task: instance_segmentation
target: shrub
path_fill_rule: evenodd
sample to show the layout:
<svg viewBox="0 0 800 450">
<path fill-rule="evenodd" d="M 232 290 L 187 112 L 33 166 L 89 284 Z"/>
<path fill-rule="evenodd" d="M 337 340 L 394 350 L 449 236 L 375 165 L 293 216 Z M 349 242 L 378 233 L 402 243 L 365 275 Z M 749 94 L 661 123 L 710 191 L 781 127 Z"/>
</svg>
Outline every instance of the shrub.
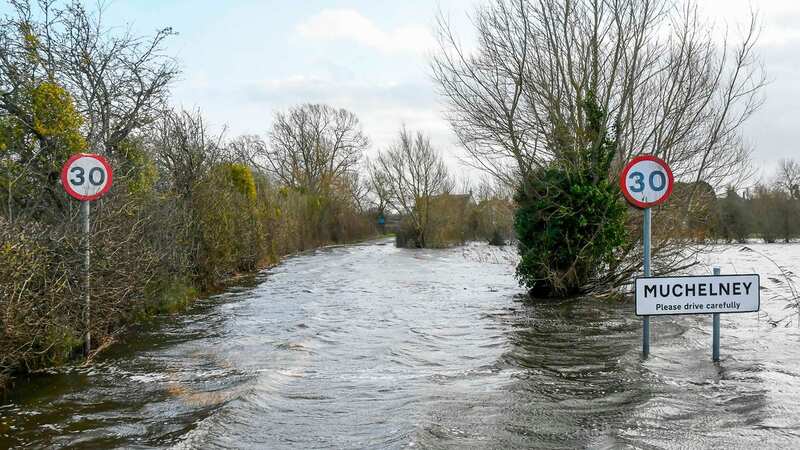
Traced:
<svg viewBox="0 0 800 450">
<path fill-rule="evenodd" d="M 744 244 L 749 236 L 753 227 L 754 218 L 750 209 L 746 203 L 746 200 L 739 196 L 733 187 L 729 187 L 724 197 L 717 204 L 718 208 L 719 224 L 718 235 L 729 242 L 734 240 Z"/>
<path fill-rule="evenodd" d="M 76 277 L 77 273 L 69 258 L 78 248 L 77 240 L 49 233 L 47 229 L 34 223 L 10 223 L 0 217 L 0 374 L 9 374 L 19 368 L 34 369 L 64 361 L 81 342 L 81 325 L 82 299 Z"/>
<path fill-rule="evenodd" d="M 618 191 L 606 180 L 594 183 L 581 176 L 571 176 L 567 171 L 557 168 L 550 168 L 542 171 L 540 176 L 528 180 L 519 191 L 516 197 L 518 208 L 515 215 L 515 226 L 521 258 L 516 274 L 521 283 L 529 289 L 533 297 L 567 296 L 583 292 L 597 276 L 613 262 L 614 251 L 624 243 L 626 208 L 619 199 Z"/>
<path fill-rule="evenodd" d="M 605 128 L 606 113 L 598 108 L 593 95 L 589 93 L 583 105 L 587 119 L 586 128 L 571 131 L 555 122 L 551 149 L 558 158 L 547 167 L 534 171 L 520 187 L 515 197 L 518 206 L 514 223 L 521 259 L 516 271 L 517 278 L 534 297 L 568 296 L 587 292 L 595 288 L 595 284 L 613 265 L 615 252 L 626 240 L 625 222 L 627 208 L 621 201 L 618 188 L 608 180 L 610 164 L 616 152 L 616 142 L 610 139 Z"/>
<path fill-rule="evenodd" d="M 266 251 L 266 243 L 258 222 L 259 212 L 255 200 L 256 196 L 253 176 L 248 167 L 235 164 L 224 164 L 211 171 L 209 176 L 198 185 L 194 193 L 192 208 L 197 232 L 194 236 L 198 246 L 198 281 L 206 287 L 216 284 L 229 274 L 256 269 L 262 256 Z"/>
<path fill-rule="evenodd" d="M 514 238 L 514 205 L 510 200 L 503 198 L 496 197 L 482 200 L 475 206 L 471 212 L 470 222 L 471 234 L 473 238 L 483 240 L 487 242 L 491 245 L 500 246 L 505 245 Z"/>
</svg>

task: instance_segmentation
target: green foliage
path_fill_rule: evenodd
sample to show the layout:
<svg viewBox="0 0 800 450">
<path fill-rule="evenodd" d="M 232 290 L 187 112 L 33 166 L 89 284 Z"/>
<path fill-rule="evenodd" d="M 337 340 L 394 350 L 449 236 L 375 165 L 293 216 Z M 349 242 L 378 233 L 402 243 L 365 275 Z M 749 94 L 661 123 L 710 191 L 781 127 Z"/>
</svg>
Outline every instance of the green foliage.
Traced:
<svg viewBox="0 0 800 450">
<path fill-rule="evenodd" d="M 192 209 L 194 225 L 193 239 L 197 242 L 199 249 L 196 259 L 198 266 L 197 280 L 205 286 L 213 285 L 227 274 L 254 269 L 257 263 L 257 255 L 260 245 L 252 227 L 257 211 L 239 179 L 232 176 L 237 173 L 232 169 L 233 165 L 226 164 L 218 167 L 210 173 L 209 177 L 198 184 L 192 198 Z"/>
<path fill-rule="evenodd" d="M 256 185 L 250 168 L 245 165 L 229 163 L 222 166 L 222 169 L 226 172 L 225 177 L 227 181 L 231 183 L 236 190 L 250 200 L 255 200 L 256 194 Z"/>
<path fill-rule="evenodd" d="M 18 148 L 25 145 L 24 142 L 25 134 L 24 129 L 20 126 L 20 122 L 11 116 L 0 116 L 0 154 L 5 158 L 13 152 L 15 148 Z"/>
<path fill-rule="evenodd" d="M 267 234 L 262 232 L 260 218 L 264 217 L 264 211 L 255 203 L 256 197 L 255 181 L 249 168 L 243 165 L 227 163 L 214 168 L 208 177 L 197 185 L 193 198 L 192 209 L 195 225 L 194 238 L 200 250 L 197 255 L 198 281 L 204 286 L 213 285 L 227 274 L 255 270 L 267 245 L 265 241 Z"/>
<path fill-rule="evenodd" d="M 148 288 L 145 293 L 145 297 L 136 315 L 138 320 L 143 321 L 159 314 L 174 314 L 186 308 L 201 293 L 193 285 L 191 280 L 166 276 L 149 284 Z"/>
<path fill-rule="evenodd" d="M 514 225 L 518 240 L 518 249 L 521 259 L 516 271 L 517 279 L 536 297 L 559 297 L 579 294 L 592 288 L 594 283 L 611 269 L 615 261 L 615 252 L 626 240 L 625 222 L 627 209 L 620 199 L 618 188 L 608 181 L 608 170 L 616 149 L 616 143 L 609 139 L 604 128 L 605 116 L 597 107 L 590 93 L 584 106 L 588 129 L 571 132 L 557 125 L 553 146 L 554 154 L 561 155 L 550 166 L 536 171 L 521 185 L 515 197 L 518 208 L 515 214 Z"/>
<path fill-rule="evenodd" d="M 125 139 L 117 146 L 117 152 L 120 157 L 115 168 L 116 173 L 125 177 L 128 190 L 131 194 L 138 196 L 144 196 L 152 193 L 158 178 L 158 172 L 154 162 L 147 152 L 139 139 Z"/>
<path fill-rule="evenodd" d="M 521 258 L 516 274 L 521 283 L 536 297 L 566 296 L 581 293 L 587 286 L 614 262 L 614 251 L 625 242 L 625 229 L 626 207 L 619 199 L 619 192 L 606 179 L 595 183 L 582 176 L 575 176 L 559 168 L 549 168 L 544 170 L 524 184 L 517 194 L 516 199 L 518 206 L 514 224 L 518 240 L 518 248 Z"/>
<path fill-rule="evenodd" d="M 0 193 L 0 202 L 4 205 L 7 216 L 12 217 L 17 214 L 13 211 L 18 208 L 27 209 L 26 214 L 52 215 L 61 211 L 64 199 L 57 184 L 57 175 L 62 165 L 69 155 L 86 149 L 86 142 L 81 132 L 83 119 L 76 109 L 71 96 L 64 88 L 53 82 L 48 81 L 20 87 L 14 94 L 19 106 L 0 118 L 0 154 L 2 161 L 0 168 L 0 184 L 4 188 Z"/>
<path fill-rule="evenodd" d="M 33 121 L 33 129 L 37 135 L 54 143 L 62 156 L 83 151 L 86 147 L 86 142 L 80 132 L 80 128 L 84 120 L 76 110 L 71 96 L 65 89 L 52 82 L 42 82 L 35 86 L 30 92 Z"/>
</svg>

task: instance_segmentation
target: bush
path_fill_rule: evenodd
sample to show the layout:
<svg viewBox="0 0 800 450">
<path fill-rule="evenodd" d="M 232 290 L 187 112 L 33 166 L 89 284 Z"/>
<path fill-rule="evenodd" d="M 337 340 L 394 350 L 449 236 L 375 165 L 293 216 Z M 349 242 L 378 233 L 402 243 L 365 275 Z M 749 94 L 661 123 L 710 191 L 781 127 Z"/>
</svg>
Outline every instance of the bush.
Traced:
<svg viewBox="0 0 800 450">
<path fill-rule="evenodd" d="M 495 230 L 492 235 L 489 239 L 488 244 L 494 246 L 503 246 L 507 245 L 508 241 L 507 237 L 500 232 L 499 230 Z"/>
<path fill-rule="evenodd" d="M 626 206 L 622 203 L 618 188 L 608 181 L 610 164 L 616 152 L 616 142 L 609 139 L 605 128 L 606 114 L 597 105 L 591 91 L 583 105 L 587 120 L 586 129 L 572 130 L 558 123 L 554 123 L 554 134 L 551 149 L 558 157 L 550 166 L 534 171 L 520 187 L 515 197 L 518 206 L 514 223 L 521 259 L 515 275 L 534 297 L 561 297 L 585 293 L 597 287 L 598 282 L 615 263 L 615 251 L 626 242 Z"/>
<path fill-rule="evenodd" d="M 75 260 L 69 256 L 76 254 L 80 244 L 77 240 L 51 233 L 45 228 L 34 223 L 11 223 L 0 217 L 0 374 L 7 375 L 20 368 L 30 370 L 65 361 L 82 342 L 82 317 L 83 306 Z"/>
<path fill-rule="evenodd" d="M 482 200 L 472 209 L 470 217 L 470 231 L 473 239 L 483 240 L 487 242 L 491 245 L 500 246 L 505 245 L 514 238 L 514 205 L 509 199 L 497 197 Z"/>
<path fill-rule="evenodd" d="M 718 229 L 717 234 L 725 240 L 729 242 L 734 241 L 745 243 L 751 232 L 754 220 L 752 212 L 746 203 L 746 200 L 739 196 L 734 188 L 729 187 L 724 198 L 720 199 L 718 203 Z"/>
<path fill-rule="evenodd" d="M 613 262 L 614 251 L 625 242 L 625 226 L 626 208 L 619 199 L 618 191 L 608 181 L 602 180 L 596 184 L 580 176 L 571 176 L 567 171 L 556 168 L 542 170 L 540 176 L 528 180 L 517 193 L 516 199 L 518 206 L 515 216 L 515 227 L 521 259 L 516 272 L 518 278 L 534 297 L 568 296 L 584 292 L 594 279 Z"/>
<path fill-rule="evenodd" d="M 192 199 L 195 232 L 193 236 L 197 244 L 197 271 L 198 280 L 202 286 L 208 287 L 217 283 L 230 274 L 255 270 L 262 256 L 266 251 L 265 233 L 261 233 L 258 220 L 259 210 L 256 201 L 255 184 L 249 167 L 233 164 L 224 164 L 213 169 L 207 177 L 197 186 Z"/>
<path fill-rule="evenodd" d="M 278 186 L 240 160 L 224 155 L 215 145 L 219 140 L 204 135 L 199 120 L 189 117 L 186 123 L 168 122 L 155 142 L 141 135 L 122 141 L 115 152 L 106 155 L 115 169 L 114 186 L 102 199 L 91 202 L 91 285 L 90 330 L 86 329 L 79 205 L 48 179 L 64 155 L 46 160 L 47 165 L 24 167 L 26 177 L 19 178 L 21 165 L 9 150 L 19 151 L 18 143 L 31 139 L 0 117 L 0 154 L 7 169 L 0 176 L 0 283 L 0 385 L 15 373 L 65 362 L 83 347 L 87 330 L 91 332 L 93 348 L 112 342 L 112 337 L 128 325 L 162 313 L 173 313 L 186 307 L 199 293 L 211 291 L 235 274 L 253 271 L 277 262 L 281 256 L 325 244 L 347 242 L 375 235 L 374 221 L 353 198 L 352 184 L 333 180 L 318 192 Z M 50 192 L 46 202 L 39 202 L 43 189 Z M 60 145 L 54 150 L 70 153 Z"/>
</svg>

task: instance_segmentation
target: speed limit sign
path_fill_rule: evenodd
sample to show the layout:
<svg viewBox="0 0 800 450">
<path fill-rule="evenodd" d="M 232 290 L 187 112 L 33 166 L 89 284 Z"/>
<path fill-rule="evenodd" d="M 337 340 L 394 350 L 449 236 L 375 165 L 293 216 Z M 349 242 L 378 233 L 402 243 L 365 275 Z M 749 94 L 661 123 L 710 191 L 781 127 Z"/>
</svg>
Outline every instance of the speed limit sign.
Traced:
<svg viewBox="0 0 800 450">
<path fill-rule="evenodd" d="M 81 153 L 70 157 L 64 165 L 61 171 L 61 181 L 66 192 L 74 198 L 83 201 L 89 201 L 98 199 L 106 193 L 112 185 L 113 175 L 111 167 L 105 158 L 100 155 Z"/>
<path fill-rule="evenodd" d="M 673 189 L 674 179 L 672 172 L 668 164 L 660 158 L 650 155 L 642 155 L 631 160 L 622 171 L 620 177 L 620 186 L 627 201 L 638 208 L 648 208 L 665 202 L 671 194 Z"/>
</svg>

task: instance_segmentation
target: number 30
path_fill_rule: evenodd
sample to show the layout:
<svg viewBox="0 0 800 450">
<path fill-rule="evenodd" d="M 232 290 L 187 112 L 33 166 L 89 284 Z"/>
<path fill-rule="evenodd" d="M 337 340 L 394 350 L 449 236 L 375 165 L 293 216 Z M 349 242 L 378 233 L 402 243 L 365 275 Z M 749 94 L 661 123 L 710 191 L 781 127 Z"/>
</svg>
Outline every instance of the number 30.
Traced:
<svg viewBox="0 0 800 450">
<path fill-rule="evenodd" d="M 95 167 L 89 170 L 89 183 L 95 186 L 99 186 L 103 184 L 106 178 L 105 171 L 98 167 Z M 76 178 L 70 178 L 69 182 L 73 185 L 80 186 L 84 184 L 86 180 L 84 175 L 85 171 L 82 167 L 74 167 L 69 170 Z"/>
<path fill-rule="evenodd" d="M 649 175 L 648 183 L 651 190 L 657 192 L 664 189 L 667 181 L 666 176 L 662 171 L 654 171 Z M 644 192 L 645 186 L 644 181 L 645 175 L 641 172 L 638 171 L 632 172 L 628 175 L 628 180 L 633 180 L 634 185 L 629 185 L 630 192 L 639 193 Z"/>
</svg>

